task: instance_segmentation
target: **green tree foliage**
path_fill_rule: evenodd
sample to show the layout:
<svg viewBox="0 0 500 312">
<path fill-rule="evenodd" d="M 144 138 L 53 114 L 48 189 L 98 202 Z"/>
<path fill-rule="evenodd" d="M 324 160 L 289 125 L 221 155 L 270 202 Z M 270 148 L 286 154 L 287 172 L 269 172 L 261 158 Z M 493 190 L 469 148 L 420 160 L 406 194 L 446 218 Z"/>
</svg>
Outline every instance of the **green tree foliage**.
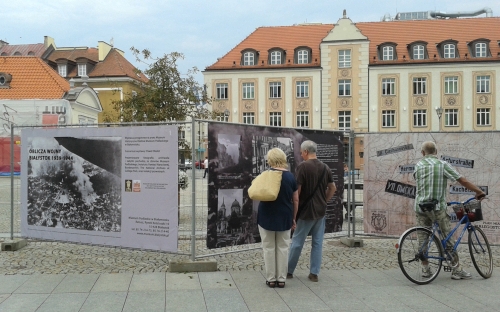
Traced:
<svg viewBox="0 0 500 312">
<path fill-rule="evenodd" d="M 139 91 L 128 94 L 123 100 L 113 101 L 113 107 L 118 113 L 122 122 L 139 122 L 184 121 L 190 116 L 197 119 L 212 119 L 212 113 L 208 108 L 211 102 L 207 97 L 203 89 L 195 79 L 194 76 L 199 70 L 195 67 L 187 71 L 187 74 L 182 74 L 177 67 L 177 62 L 185 57 L 183 54 L 176 52 L 164 55 L 160 58 L 154 58 L 148 49 L 140 51 L 132 46 L 131 50 L 138 61 L 147 64 L 148 68 L 142 72 L 150 79 L 146 82 L 136 81 L 137 85 Z M 112 122 L 110 115 L 106 115 L 104 118 L 106 122 Z"/>
</svg>

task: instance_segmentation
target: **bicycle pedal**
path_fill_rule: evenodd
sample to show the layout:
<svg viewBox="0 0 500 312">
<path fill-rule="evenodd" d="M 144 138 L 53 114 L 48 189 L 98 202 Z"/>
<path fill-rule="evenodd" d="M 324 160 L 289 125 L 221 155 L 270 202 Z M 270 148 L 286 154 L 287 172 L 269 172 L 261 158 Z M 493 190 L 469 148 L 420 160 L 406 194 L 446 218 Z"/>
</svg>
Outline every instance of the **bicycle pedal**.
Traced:
<svg viewBox="0 0 500 312">
<path fill-rule="evenodd" d="M 444 273 L 445 272 L 452 272 L 453 268 L 449 266 L 443 266 Z"/>
</svg>

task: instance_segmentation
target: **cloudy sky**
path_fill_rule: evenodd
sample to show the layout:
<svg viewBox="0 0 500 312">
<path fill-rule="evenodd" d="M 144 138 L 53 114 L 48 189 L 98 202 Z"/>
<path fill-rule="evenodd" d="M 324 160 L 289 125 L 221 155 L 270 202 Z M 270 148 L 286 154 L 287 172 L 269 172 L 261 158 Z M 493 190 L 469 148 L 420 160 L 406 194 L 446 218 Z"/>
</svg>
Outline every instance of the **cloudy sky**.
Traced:
<svg viewBox="0 0 500 312">
<path fill-rule="evenodd" d="M 460 11 L 477 11 L 485 7 L 491 8 L 494 16 L 500 16 L 500 1 L 496 0 L 419 0 L 387 0 L 383 1 L 365 0 L 336 1 L 316 0 L 254 0 L 249 2 L 236 0 L 120 0 L 116 1 L 104 0 L 52 0 L 48 1 L 34 0 L 19 0 L 15 1 L 2 1 L 0 12 L 1 24 L 0 39 L 12 44 L 42 43 L 44 35 L 54 37 L 57 47 L 78 46 L 96 47 L 99 41 L 114 42 L 114 46 L 124 51 L 128 60 L 141 69 L 145 69 L 145 65 L 137 63 L 129 49 L 133 46 L 139 49 L 149 49 L 156 57 L 175 51 L 185 54 L 185 59 L 178 64 L 183 73 L 193 67 L 203 70 L 229 51 L 257 28 L 263 26 L 284 26 L 303 23 L 336 23 L 342 16 L 343 9 L 347 9 L 347 16 L 354 22 L 379 21 L 386 14 L 393 16 L 398 12 L 427 11 L 437 11 L 450 13 Z M 196 76 L 200 83 L 203 79 L 201 73 Z"/>
</svg>

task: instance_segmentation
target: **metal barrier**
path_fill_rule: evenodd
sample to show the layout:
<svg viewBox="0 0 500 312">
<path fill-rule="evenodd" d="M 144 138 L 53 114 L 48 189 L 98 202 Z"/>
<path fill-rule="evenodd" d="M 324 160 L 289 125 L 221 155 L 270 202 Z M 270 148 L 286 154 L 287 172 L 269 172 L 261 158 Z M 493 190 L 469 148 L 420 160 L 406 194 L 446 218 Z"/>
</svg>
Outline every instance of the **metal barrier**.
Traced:
<svg viewBox="0 0 500 312">
<path fill-rule="evenodd" d="M 178 187 L 178 214 L 179 218 L 178 239 L 178 247 L 177 254 L 189 255 L 192 260 L 224 254 L 257 249 L 261 248 L 260 242 L 211 249 L 207 249 L 207 225 L 209 207 L 208 196 L 209 179 L 204 177 L 204 169 L 196 168 L 195 162 L 203 159 L 207 143 L 208 121 L 204 120 L 194 120 L 186 122 L 179 122 L 159 123 L 151 122 L 86 125 L 90 127 L 112 127 L 162 125 L 177 125 L 179 129 L 179 138 L 191 146 L 191 168 L 185 168 L 185 164 L 180 164 L 179 168 L 188 176 L 188 187 Z M 10 231 L 10 238 L 20 237 L 20 190 L 21 186 L 19 177 L 12 174 L 11 177 L 0 177 L 0 233 L 6 233 Z M 355 204 L 363 201 L 363 190 L 355 186 L 362 185 L 363 171 L 357 177 L 356 180 L 354 175 L 349 175 L 349 180 L 345 182 L 344 199 L 347 212 L 343 225 L 343 231 L 325 235 L 325 238 L 331 238 L 362 234 L 363 208 L 356 207 Z M 349 154 L 353 156 L 354 150 L 353 143 L 354 133 L 350 132 Z M 11 149 L 13 152 L 14 136 L 14 127 L 12 127 L 12 138 Z M 348 166 L 353 168 L 354 164 L 351 157 Z M 67 127 L 82 127 L 82 125 L 68 125 Z M 9 206 L 8 195 L 9 189 L 11 194 Z M 21 128 L 37 127 L 43 126 L 26 126 Z M 10 210 L 10 221 L 7 216 Z M 13 163 L 10 168 L 14 168 Z"/>
</svg>

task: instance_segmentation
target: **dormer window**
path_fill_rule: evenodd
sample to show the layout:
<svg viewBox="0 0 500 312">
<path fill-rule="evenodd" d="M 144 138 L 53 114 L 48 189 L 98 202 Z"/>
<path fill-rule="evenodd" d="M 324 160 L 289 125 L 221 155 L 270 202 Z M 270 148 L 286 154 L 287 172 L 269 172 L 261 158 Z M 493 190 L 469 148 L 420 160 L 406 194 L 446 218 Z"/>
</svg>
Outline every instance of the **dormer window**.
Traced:
<svg viewBox="0 0 500 312">
<path fill-rule="evenodd" d="M 450 39 L 451 40 L 446 40 L 442 42 L 437 45 L 437 49 L 439 53 L 439 56 L 446 59 L 451 59 L 459 57 L 459 55 L 457 47 L 458 42 Z"/>
<path fill-rule="evenodd" d="M 454 58 L 456 57 L 455 50 L 456 52 L 455 45 L 453 44 L 445 44 L 444 47 L 444 55 L 443 53 L 444 58 Z"/>
<path fill-rule="evenodd" d="M 272 49 L 271 51 L 270 49 L 268 63 L 271 65 L 279 65 L 284 63 L 285 55 L 284 51 L 280 49 Z"/>
<path fill-rule="evenodd" d="M 312 51 L 309 47 L 297 47 L 294 52 L 294 63 L 297 64 L 307 64 L 311 63 L 311 59 Z"/>
<path fill-rule="evenodd" d="M 281 64 L 282 57 L 282 53 L 279 51 L 272 51 L 271 54 L 270 60 L 270 64 L 273 65 Z"/>
<path fill-rule="evenodd" d="M 409 55 L 412 60 L 421 60 L 428 59 L 427 44 L 427 42 L 421 41 L 417 41 L 411 43 L 407 46 Z"/>
<path fill-rule="evenodd" d="M 298 59 L 297 63 L 300 64 L 304 64 L 308 63 L 308 51 L 306 50 L 300 50 L 298 53 Z"/>
<path fill-rule="evenodd" d="M 66 77 L 67 75 L 67 65 L 65 64 L 58 64 L 58 72 L 61 77 Z"/>
<path fill-rule="evenodd" d="M 252 50 L 244 50 L 243 52 L 242 50 L 242 55 L 241 64 L 244 66 L 251 66 L 256 65 L 258 61 L 257 52 L 258 51 Z"/>
<path fill-rule="evenodd" d="M 390 46 L 387 46 L 383 47 L 383 60 L 394 60 L 394 47 Z"/>
<path fill-rule="evenodd" d="M 81 76 L 85 76 L 87 72 L 86 68 L 86 64 L 78 64 L 78 76 L 83 77 Z"/>
<path fill-rule="evenodd" d="M 397 59 L 396 50 L 396 44 L 392 43 L 386 43 L 379 46 L 379 58 L 384 61 L 390 61 L 395 60 Z"/>
<path fill-rule="evenodd" d="M 416 45 L 414 45 L 412 49 L 412 58 L 415 60 L 420 60 L 425 59 L 425 49 L 424 45 L 418 44 Z"/>
<path fill-rule="evenodd" d="M 469 50 L 472 56 L 478 58 L 483 58 L 491 56 L 491 54 L 489 50 L 489 46 L 490 40 L 482 38 L 481 38 L 468 43 Z"/>
<path fill-rule="evenodd" d="M 487 44 L 484 42 L 480 42 L 475 44 L 475 57 L 487 57 Z"/>
</svg>

